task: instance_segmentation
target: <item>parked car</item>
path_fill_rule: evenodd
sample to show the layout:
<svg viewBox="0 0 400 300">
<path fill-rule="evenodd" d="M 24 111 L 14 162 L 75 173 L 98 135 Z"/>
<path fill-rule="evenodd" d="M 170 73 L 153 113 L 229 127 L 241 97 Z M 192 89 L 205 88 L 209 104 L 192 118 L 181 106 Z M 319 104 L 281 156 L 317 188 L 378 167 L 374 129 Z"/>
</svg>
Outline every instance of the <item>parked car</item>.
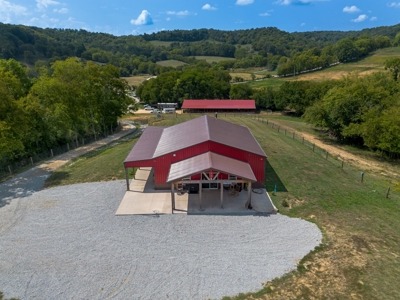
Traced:
<svg viewBox="0 0 400 300">
<path fill-rule="evenodd" d="M 163 111 L 163 113 L 167 113 L 165 114 L 171 113 L 169 114 L 175 113 L 175 108 L 164 108 Z"/>
<path fill-rule="evenodd" d="M 145 106 L 144 109 L 147 110 L 153 110 L 154 108 L 150 106 Z"/>
<path fill-rule="evenodd" d="M 156 109 L 154 109 L 150 112 L 152 113 L 156 113 L 154 114 L 161 113 L 161 111 Z"/>
</svg>

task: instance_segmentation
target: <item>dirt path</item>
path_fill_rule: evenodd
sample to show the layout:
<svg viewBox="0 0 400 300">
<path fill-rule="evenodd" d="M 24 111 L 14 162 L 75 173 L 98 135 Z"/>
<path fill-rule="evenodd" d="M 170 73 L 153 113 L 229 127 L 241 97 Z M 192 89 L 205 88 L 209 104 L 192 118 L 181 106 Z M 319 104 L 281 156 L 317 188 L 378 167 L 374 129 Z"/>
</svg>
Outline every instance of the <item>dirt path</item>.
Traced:
<svg viewBox="0 0 400 300">
<path fill-rule="evenodd" d="M 296 131 L 296 135 L 303 136 L 305 140 L 328 152 L 332 155 L 339 157 L 347 163 L 355 166 L 361 169 L 366 170 L 371 170 L 379 173 L 383 175 L 388 175 L 398 177 L 400 177 L 399 172 L 395 171 L 390 163 L 386 162 L 380 162 L 366 159 L 350 153 L 347 151 L 337 146 L 327 144 L 317 137 L 313 135 L 308 133 L 300 132 Z M 292 131 L 294 129 L 287 126 L 276 120 L 273 121 L 277 124 L 282 128 L 285 128 Z"/>
</svg>

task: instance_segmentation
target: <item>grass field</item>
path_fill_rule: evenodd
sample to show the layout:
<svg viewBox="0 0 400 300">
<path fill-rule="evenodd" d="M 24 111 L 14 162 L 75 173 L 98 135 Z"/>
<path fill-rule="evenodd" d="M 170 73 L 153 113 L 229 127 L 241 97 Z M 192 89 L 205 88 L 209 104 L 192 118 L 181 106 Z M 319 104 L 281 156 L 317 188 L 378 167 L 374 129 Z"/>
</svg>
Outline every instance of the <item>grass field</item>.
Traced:
<svg viewBox="0 0 400 300">
<path fill-rule="evenodd" d="M 234 60 L 234 58 L 228 57 L 210 56 L 193 56 L 198 60 L 204 60 L 208 63 L 212 63 L 215 62 L 217 63 L 221 61 L 230 60 Z"/>
<path fill-rule="evenodd" d="M 398 280 L 400 276 L 400 187 L 399 178 L 389 178 L 378 173 L 366 172 L 364 182 L 360 183 L 360 173 L 358 169 L 348 165 L 342 169 L 339 162 L 332 158 L 326 159 L 323 151 L 312 151 L 310 146 L 272 128 L 266 124 L 245 116 L 241 117 L 220 114 L 219 118 L 247 126 L 252 132 L 268 156 L 268 162 L 266 172 L 266 187 L 280 213 L 309 220 L 316 223 L 324 233 L 324 243 L 299 263 L 298 270 L 266 284 L 264 289 L 257 294 L 239 295 L 236 299 L 256 298 L 262 297 L 268 299 L 283 297 L 287 299 L 400 299 L 400 291 Z M 48 186 L 55 184 L 68 184 L 78 182 L 120 179 L 124 178 L 122 162 L 135 142 L 132 140 L 73 162 L 58 170 L 50 179 Z M 164 116 L 165 120 L 152 119 L 151 125 L 169 126 L 198 116 L 193 115 Z M 294 120 L 288 117 L 282 117 L 282 122 L 292 123 L 294 127 L 305 132 L 313 132 L 300 120 Z M 394 187 L 389 199 L 385 199 L 386 190 L 389 185 Z M 62 174 L 57 182 L 52 179 L 58 173 Z M 272 194 L 275 184 L 277 188 L 276 196 Z"/>
<path fill-rule="evenodd" d="M 186 63 L 181 61 L 175 60 L 164 60 L 166 61 L 161 61 L 157 62 L 157 64 L 162 66 L 169 67 L 178 67 L 184 65 L 186 65 Z"/>
<path fill-rule="evenodd" d="M 314 72 L 295 76 L 295 77 L 269 79 L 264 81 L 250 83 L 253 88 L 258 88 L 266 86 L 270 86 L 277 88 L 285 81 L 307 80 L 312 81 L 320 81 L 332 79 L 340 79 L 352 72 L 358 72 L 361 76 L 371 74 L 371 73 L 384 70 L 384 64 L 387 59 L 394 57 L 400 57 L 400 47 L 390 47 L 392 48 L 381 49 L 358 61 L 342 64 Z"/>
<path fill-rule="evenodd" d="M 137 86 L 147 79 L 153 77 L 153 75 L 139 75 L 135 76 L 127 77 L 122 77 L 122 79 L 125 79 L 128 83 L 129 85 L 133 85 Z"/>
</svg>

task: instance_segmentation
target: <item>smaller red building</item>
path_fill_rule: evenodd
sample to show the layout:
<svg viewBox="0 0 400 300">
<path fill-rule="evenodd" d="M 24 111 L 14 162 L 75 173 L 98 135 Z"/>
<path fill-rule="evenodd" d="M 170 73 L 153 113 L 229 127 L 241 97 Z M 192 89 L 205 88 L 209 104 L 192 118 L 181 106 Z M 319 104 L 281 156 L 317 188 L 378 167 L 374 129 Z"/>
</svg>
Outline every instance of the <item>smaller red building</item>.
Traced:
<svg viewBox="0 0 400 300">
<path fill-rule="evenodd" d="M 154 181 L 156 189 L 166 189 L 173 188 L 184 181 L 187 184 L 195 184 L 200 189 L 220 189 L 225 182 L 246 183 L 256 187 L 264 187 L 266 155 L 252 134 L 247 127 L 234 124 L 208 116 L 204 116 L 169 127 L 147 127 L 125 160 L 124 165 L 127 175 L 129 168 L 146 167 L 152 167 L 154 171 Z M 127 186 L 129 191 L 129 181 L 127 176 Z"/>
<path fill-rule="evenodd" d="M 254 113 L 256 109 L 255 100 L 184 100 L 182 107 L 182 113 L 193 112 L 250 112 Z"/>
</svg>

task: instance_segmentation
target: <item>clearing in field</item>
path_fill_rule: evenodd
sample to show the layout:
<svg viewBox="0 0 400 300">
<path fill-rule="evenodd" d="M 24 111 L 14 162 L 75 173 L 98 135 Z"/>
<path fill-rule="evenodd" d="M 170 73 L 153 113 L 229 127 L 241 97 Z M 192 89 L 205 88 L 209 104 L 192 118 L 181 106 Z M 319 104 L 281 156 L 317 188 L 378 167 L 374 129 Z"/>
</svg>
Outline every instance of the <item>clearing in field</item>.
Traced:
<svg viewBox="0 0 400 300">
<path fill-rule="evenodd" d="M 135 76 L 127 77 L 122 77 L 122 79 L 125 79 L 128 83 L 129 85 L 133 86 L 137 86 L 139 85 L 146 80 L 154 76 L 152 75 L 139 75 Z"/>
<path fill-rule="evenodd" d="M 231 60 L 235 60 L 234 58 L 228 57 L 210 56 L 193 56 L 198 60 L 204 60 L 208 63 L 212 63 L 215 62 L 217 63 L 221 61 Z"/>
<path fill-rule="evenodd" d="M 186 63 L 181 61 L 175 60 L 164 60 L 166 61 L 161 61 L 157 62 L 158 65 L 166 67 L 178 67 L 184 65 L 186 65 Z"/>
</svg>

